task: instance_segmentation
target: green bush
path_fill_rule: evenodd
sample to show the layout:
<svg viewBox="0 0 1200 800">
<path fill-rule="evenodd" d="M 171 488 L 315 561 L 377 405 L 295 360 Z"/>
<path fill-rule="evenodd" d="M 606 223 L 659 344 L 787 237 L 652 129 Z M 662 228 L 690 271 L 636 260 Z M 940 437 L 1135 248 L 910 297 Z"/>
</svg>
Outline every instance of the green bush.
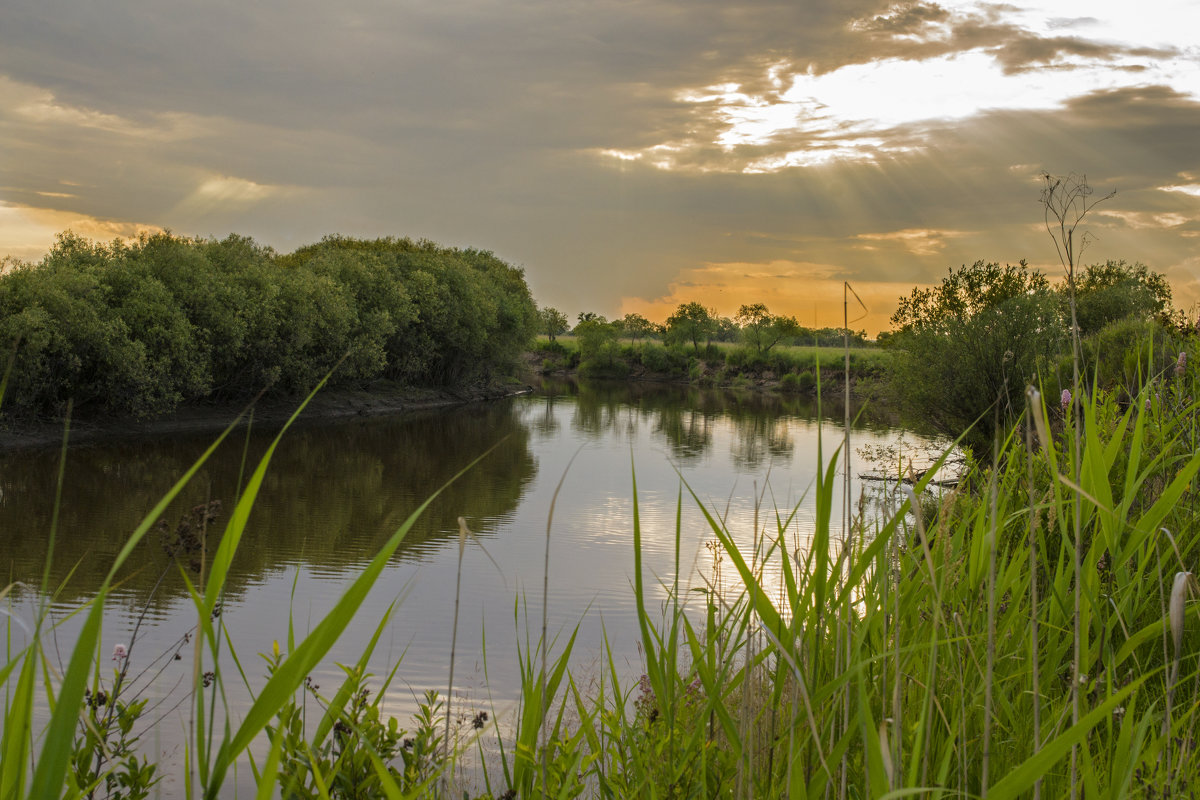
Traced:
<svg viewBox="0 0 1200 800">
<path fill-rule="evenodd" d="M 647 344 L 640 351 L 639 356 L 641 364 L 650 372 L 661 373 L 678 376 L 686 375 L 688 370 L 688 357 L 679 351 L 654 344 Z"/>
<path fill-rule="evenodd" d="M 799 373 L 788 373 L 782 376 L 780 383 L 780 387 L 781 391 L 794 393 L 810 393 L 814 391 L 816 386 L 815 379 L 812 372 L 806 370 Z"/>
<path fill-rule="evenodd" d="M 231 235 L 220 242 L 158 234 L 129 243 L 95 244 L 67 232 L 39 264 L 21 265 L 0 277 L 0 342 L 18 345 L 5 406 L 19 413 L 59 415 L 73 398 L 77 408 L 136 414 L 166 413 L 183 401 L 252 396 L 265 387 L 286 395 L 305 390 L 340 361 L 333 383 L 359 383 L 382 377 L 425 385 L 461 384 L 511 372 L 535 333 L 538 316 L 521 272 L 485 251 L 453 249 L 407 239 L 359 240 L 333 236 L 283 257 L 245 237 Z"/>
</svg>

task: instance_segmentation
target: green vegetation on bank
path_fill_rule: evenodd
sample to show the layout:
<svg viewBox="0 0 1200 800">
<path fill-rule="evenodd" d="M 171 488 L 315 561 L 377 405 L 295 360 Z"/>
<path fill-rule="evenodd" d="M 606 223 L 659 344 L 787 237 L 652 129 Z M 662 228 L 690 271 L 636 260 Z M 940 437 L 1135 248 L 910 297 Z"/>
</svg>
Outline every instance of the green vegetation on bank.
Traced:
<svg viewBox="0 0 1200 800">
<path fill-rule="evenodd" d="M 284 256 L 236 234 L 219 241 L 157 234 L 129 243 L 95 243 L 66 232 L 40 263 L 18 265 L 0 276 L 0 343 L 16 348 L 5 405 L 15 413 L 59 416 L 71 398 L 78 409 L 142 415 L 167 412 L 187 401 L 250 398 L 265 388 L 284 395 L 307 391 L 340 360 L 334 383 L 359 384 L 382 378 L 409 385 L 444 386 L 483 380 L 512 371 L 538 326 L 537 312 L 522 273 L 486 251 L 450 248 L 404 238 L 364 240 L 333 236 Z"/>
<path fill-rule="evenodd" d="M 577 370 L 581 377 L 614 378 L 650 378 L 685 381 L 705 386 L 731 386 L 770 385 L 784 392 L 815 393 L 817 372 L 824 374 L 827 380 L 843 373 L 845 364 L 845 351 L 832 347 L 780 345 L 765 353 L 732 343 L 710 343 L 697 354 L 686 348 L 649 341 L 634 344 L 623 342 L 611 335 L 594 336 L 594 330 L 581 325 L 573 337 L 559 336 L 553 341 L 542 339 L 535 343 L 533 352 L 540 360 L 538 366 L 543 373 Z M 850 351 L 850 374 L 854 381 L 880 379 L 892 355 L 886 350 L 865 346 Z"/>
<path fill-rule="evenodd" d="M 995 432 L 1007 429 L 1022 411 L 1024 386 L 1041 382 L 1056 393 L 1072 387 L 1071 320 L 1067 281 L 1053 285 L 1045 274 L 1023 263 L 1003 265 L 981 261 L 950 271 L 940 284 L 928 289 L 914 289 L 891 318 L 897 330 L 880 342 L 895 353 L 887 389 L 909 413 L 923 416 L 938 432 L 955 437 L 968 430 L 971 444 L 986 448 Z M 1081 268 L 1076 278 L 1077 317 L 1082 346 L 1084 385 L 1119 391 L 1126 401 L 1175 361 L 1195 332 L 1179 312 L 1172 310 L 1170 289 L 1164 278 L 1144 265 L 1110 261 Z"/>
</svg>

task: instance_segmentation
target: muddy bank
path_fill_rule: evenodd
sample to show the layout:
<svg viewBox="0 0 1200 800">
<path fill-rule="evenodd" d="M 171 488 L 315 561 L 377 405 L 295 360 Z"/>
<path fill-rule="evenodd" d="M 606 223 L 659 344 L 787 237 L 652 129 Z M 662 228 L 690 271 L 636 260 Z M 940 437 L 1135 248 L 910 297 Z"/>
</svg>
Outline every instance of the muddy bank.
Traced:
<svg viewBox="0 0 1200 800">
<path fill-rule="evenodd" d="M 418 388 L 379 380 L 362 388 L 342 387 L 322 390 L 303 411 L 298 424 L 361 416 L 387 415 L 494 400 L 530 392 L 533 388 L 524 383 L 513 381 L 453 388 Z M 140 419 L 107 415 L 79 414 L 71 422 L 69 440 L 73 444 L 115 439 L 128 439 L 210 431 L 217 434 L 251 406 L 245 402 L 216 402 L 184 406 L 168 415 Z M 25 420 L 0 418 L 0 451 L 61 446 L 64 430 L 64 420 Z M 278 428 L 288 420 L 302 401 L 302 397 L 263 397 L 252 405 L 255 426 Z"/>
</svg>

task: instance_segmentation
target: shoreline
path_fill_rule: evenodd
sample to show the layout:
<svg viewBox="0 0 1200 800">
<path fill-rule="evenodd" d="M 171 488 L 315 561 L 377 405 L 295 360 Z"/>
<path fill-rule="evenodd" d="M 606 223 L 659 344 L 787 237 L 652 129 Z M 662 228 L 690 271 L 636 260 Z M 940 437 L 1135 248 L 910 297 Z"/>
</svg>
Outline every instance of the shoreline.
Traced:
<svg viewBox="0 0 1200 800">
<path fill-rule="evenodd" d="M 322 389 L 307 406 L 297 423 L 408 413 L 502 399 L 532 392 L 534 387 L 522 382 L 497 383 L 453 389 L 405 386 L 390 382 L 376 382 L 360 388 L 338 387 Z M 182 406 L 169 414 L 151 418 L 90 416 L 71 420 L 69 445 L 74 446 L 115 439 L 142 438 L 221 431 L 252 404 L 247 401 L 235 402 L 217 402 Z M 0 427 L 0 454 L 17 451 L 62 446 L 64 421 L 30 421 L 5 419 Z M 253 404 L 254 423 L 271 429 L 280 427 L 292 416 L 303 397 L 264 397 Z"/>
<path fill-rule="evenodd" d="M 796 393 L 781 391 L 779 377 L 758 375 L 743 381 L 719 380 L 711 370 L 700 379 L 640 369 L 622 377 L 580 376 L 575 367 L 544 372 L 534 367 L 534 354 L 529 353 L 518 377 L 502 382 L 453 388 L 408 386 L 381 379 L 360 387 L 326 387 L 313 398 L 296 424 L 409 413 L 496 400 L 535 392 L 534 384 L 543 379 L 558 380 L 669 384 L 711 390 L 737 390 L 778 397 L 815 397 L 815 390 Z M 248 401 L 218 401 L 185 405 L 166 415 L 145 418 L 105 416 L 97 413 L 72 419 L 68 445 L 75 446 L 118 439 L 133 439 L 208 432 L 219 433 L 252 404 Z M 0 417 L 0 454 L 62 446 L 63 420 L 26 420 Z M 269 430 L 279 428 L 292 416 L 303 397 L 263 397 L 254 404 L 254 423 Z M 843 383 L 836 379 L 824 384 L 821 394 L 826 400 L 838 401 L 843 397 Z M 852 379 L 851 396 L 854 401 L 879 400 L 872 392 L 861 393 L 858 379 Z"/>
</svg>

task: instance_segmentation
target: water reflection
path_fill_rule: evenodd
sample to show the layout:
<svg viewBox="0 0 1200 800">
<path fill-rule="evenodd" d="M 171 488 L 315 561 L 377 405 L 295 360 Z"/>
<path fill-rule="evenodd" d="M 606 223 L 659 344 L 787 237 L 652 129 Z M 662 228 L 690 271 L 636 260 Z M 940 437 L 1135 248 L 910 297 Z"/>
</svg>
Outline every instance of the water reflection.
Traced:
<svg viewBox="0 0 1200 800">
<path fill-rule="evenodd" d="M 575 404 L 570 426 L 596 440 L 610 435 L 631 439 L 643 424 L 666 442 L 673 458 L 684 464 L 704 457 L 714 444 L 714 433 L 718 424 L 731 424 L 736 432 L 730 455 L 740 471 L 755 471 L 773 463 L 785 463 L 793 457 L 795 444 L 790 433 L 789 418 L 816 419 L 821 415 L 816 398 L 762 393 L 745 389 L 701 389 L 696 387 L 648 382 L 629 384 L 618 382 L 580 383 L 546 380 L 539 386 L 539 393 L 546 398 L 541 417 L 530 422 L 541 435 L 556 435 L 559 423 L 554 407 L 568 398 Z M 867 430 L 889 429 L 891 421 L 871 413 L 870 409 L 852 408 L 856 428 Z"/>
<path fill-rule="evenodd" d="M 247 585 L 299 562 L 318 565 L 329 575 L 349 571 L 368 561 L 415 507 L 479 454 L 495 445 L 495 450 L 463 478 L 445 488 L 407 536 L 397 559 L 421 559 L 432 547 L 457 535 L 456 516 L 467 515 L 484 538 L 515 508 L 536 471 L 527 427 L 506 402 L 464 408 L 453 414 L 439 413 L 302 426 L 289 433 L 277 450 L 252 513 L 226 588 L 230 597 L 240 597 Z M 209 445 L 212 435 L 111 443 L 69 449 L 59 514 L 58 540 L 50 574 L 51 586 L 61 587 L 59 600 L 69 602 L 91 596 L 138 521 Z M 10 454 L 0 461 L 0 560 L 12 565 L 12 580 L 35 585 L 41 580 L 53 510 L 59 458 L 56 450 Z M 220 500 L 225 511 L 210 531 L 210 554 L 238 495 L 238 487 L 273 438 L 269 431 L 251 431 L 250 436 L 235 434 L 219 449 L 164 517 L 170 530 L 197 504 Z M 164 571 L 173 571 L 159 534 L 152 532 L 139 546 L 120 580 L 123 595 L 134 605 L 168 603 L 185 591 L 181 580 L 167 580 L 151 601 L 151 593 Z"/>
</svg>

